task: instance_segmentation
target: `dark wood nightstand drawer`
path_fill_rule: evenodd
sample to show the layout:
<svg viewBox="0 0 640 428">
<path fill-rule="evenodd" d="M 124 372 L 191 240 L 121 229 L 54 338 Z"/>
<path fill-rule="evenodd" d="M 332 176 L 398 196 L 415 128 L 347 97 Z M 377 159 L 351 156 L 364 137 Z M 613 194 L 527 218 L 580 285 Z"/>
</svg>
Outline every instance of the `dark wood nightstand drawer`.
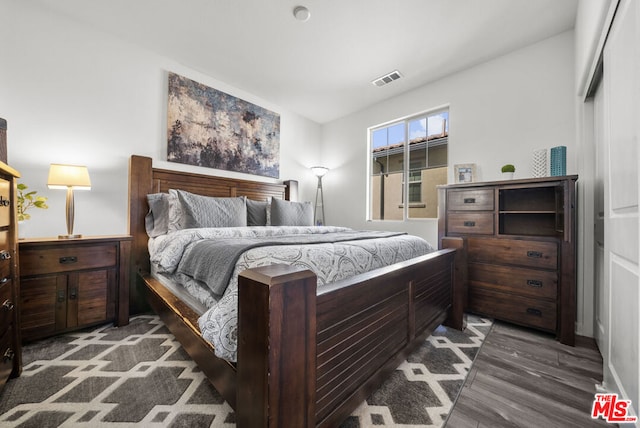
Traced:
<svg viewBox="0 0 640 428">
<path fill-rule="evenodd" d="M 506 293 L 495 292 L 478 287 L 469 287 L 469 309 L 474 312 L 499 319 L 516 323 L 522 325 L 534 327 L 550 331 L 555 331 L 557 327 L 557 310 L 556 303 L 548 301 L 513 295 Z"/>
<path fill-rule="evenodd" d="M 480 285 L 485 288 L 489 288 L 499 291 L 509 292 L 534 298 L 543 298 L 554 300 L 557 298 L 557 288 L 558 282 L 557 273 L 553 271 L 519 268 L 506 266 L 487 264 L 470 263 L 468 267 L 468 276 L 470 285 Z"/>
<path fill-rule="evenodd" d="M 56 248 L 39 248 L 21 249 L 19 261 L 21 276 L 26 276 L 57 273 L 115 266 L 117 261 L 117 247 L 115 243 L 110 244 L 92 245 L 67 245 Z"/>
<path fill-rule="evenodd" d="M 479 189 L 477 190 L 449 190 L 447 195 L 448 201 L 447 200 L 448 210 L 455 211 L 480 211 L 485 210 L 490 211 L 494 209 L 494 193 L 493 189 Z"/>
<path fill-rule="evenodd" d="M 499 239 L 481 239 L 468 238 L 468 256 L 470 262 L 493 263 L 506 264 L 545 269 L 556 270 L 558 265 L 558 252 L 557 243 L 552 242 L 525 240 Z"/>
<path fill-rule="evenodd" d="M 477 234 L 492 235 L 494 232 L 494 218 L 493 213 L 450 213 L 447 220 L 448 224 L 448 230 L 450 234 Z"/>
</svg>

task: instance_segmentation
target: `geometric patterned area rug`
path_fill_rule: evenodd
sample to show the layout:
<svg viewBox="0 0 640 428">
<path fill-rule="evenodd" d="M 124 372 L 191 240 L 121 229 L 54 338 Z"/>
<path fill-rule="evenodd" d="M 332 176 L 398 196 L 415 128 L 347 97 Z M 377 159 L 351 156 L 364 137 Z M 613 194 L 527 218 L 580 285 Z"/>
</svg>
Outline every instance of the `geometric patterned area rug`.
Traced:
<svg viewBox="0 0 640 428">
<path fill-rule="evenodd" d="M 130 324 L 123 327 L 103 326 L 87 331 L 74 332 L 32 343 L 23 347 L 23 372 L 19 378 L 11 379 L 0 394 L 0 426 L 26 428 L 71 427 L 104 428 L 127 427 L 235 427 L 234 411 L 221 397 L 156 315 L 142 315 L 132 318 Z M 441 326 L 397 369 L 382 387 L 371 395 L 340 427 L 345 428 L 390 426 L 397 427 L 438 427 L 443 424 L 463 384 L 472 362 L 492 324 L 490 320 L 468 315 L 466 331 L 462 332 Z"/>
<path fill-rule="evenodd" d="M 467 314 L 467 327 L 463 332 L 440 325 L 425 342 L 404 361 L 376 392 L 371 395 L 360 407 L 355 410 L 350 418 L 342 424 L 340 428 L 385 427 L 423 428 L 432 427 L 442 427 L 465 381 L 473 361 L 492 326 L 492 320 Z"/>
</svg>

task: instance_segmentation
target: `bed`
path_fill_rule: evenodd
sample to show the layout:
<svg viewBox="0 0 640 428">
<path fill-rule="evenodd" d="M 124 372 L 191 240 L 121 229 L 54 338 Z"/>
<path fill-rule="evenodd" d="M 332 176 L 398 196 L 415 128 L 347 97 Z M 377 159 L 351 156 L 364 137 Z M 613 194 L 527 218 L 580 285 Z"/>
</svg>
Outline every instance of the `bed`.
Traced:
<svg viewBox="0 0 640 428">
<path fill-rule="evenodd" d="M 237 362 L 216 357 L 213 345 L 202 337 L 198 323 L 199 314 L 151 274 L 145 218 L 148 211 L 147 195 L 177 189 L 205 196 L 228 197 L 244 196 L 260 202 L 268 198 L 295 200 L 296 182 L 265 183 L 154 168 L 151 158 L 133 155 L 130 160 L 129 189 L 129 233 L 133 236 L 130 305 L 133 313 L 144 311 L 148 304 L 161 318 L 220 393 L 235 410 L 237 427 L 332 427 L 338 425 L 442 322 L 457 329 L 463 329 L 466 266 L 464 241 L 458 238 L 442 239 L 441 250 L 332 283 L 318 289 L 316 276 L 312 271 L 294 266 L 276 264 L 245 270 L 238 276 L 237 329 Z"/>
</svg>

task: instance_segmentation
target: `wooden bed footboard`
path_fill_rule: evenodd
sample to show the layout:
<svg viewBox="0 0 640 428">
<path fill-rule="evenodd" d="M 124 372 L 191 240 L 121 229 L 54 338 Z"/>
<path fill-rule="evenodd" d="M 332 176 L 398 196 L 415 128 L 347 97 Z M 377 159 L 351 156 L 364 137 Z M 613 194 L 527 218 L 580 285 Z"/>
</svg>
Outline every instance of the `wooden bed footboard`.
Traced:
<svg viewBox="0 0 640 428">
<path fill-rule="evenodd" d="M 275 265 L 244 271 L 239 278 L 239 299 L 236 421 L 239 427 L 334 427 L 348 417 L 428 335 L 450 315 L 456 279 L 455 266 L 456 250 L 446 249 L 431 254 L 326 286 L 316 292 L 316 277 L 312 272 L 284 265 Z"/>
</svg>

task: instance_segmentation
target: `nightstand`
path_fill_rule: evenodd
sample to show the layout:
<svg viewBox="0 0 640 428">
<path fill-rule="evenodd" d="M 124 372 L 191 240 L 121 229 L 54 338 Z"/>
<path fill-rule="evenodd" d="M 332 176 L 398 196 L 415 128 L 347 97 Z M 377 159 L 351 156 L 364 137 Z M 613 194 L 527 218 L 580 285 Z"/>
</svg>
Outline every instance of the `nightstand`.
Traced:
<svg viewBox="0 0 640 428">
<path fill-rule="evenodd" d="M 99 236 L 70 239 L 43 238 L 20 240 L 18 245 L 19 251 L 20 297 L 20 331 L 24 342 L 90 326 L 112 321 L 119 326 L 129 324 L 129 263 L 132 237 L 128 236 Z"/>
</svg>

